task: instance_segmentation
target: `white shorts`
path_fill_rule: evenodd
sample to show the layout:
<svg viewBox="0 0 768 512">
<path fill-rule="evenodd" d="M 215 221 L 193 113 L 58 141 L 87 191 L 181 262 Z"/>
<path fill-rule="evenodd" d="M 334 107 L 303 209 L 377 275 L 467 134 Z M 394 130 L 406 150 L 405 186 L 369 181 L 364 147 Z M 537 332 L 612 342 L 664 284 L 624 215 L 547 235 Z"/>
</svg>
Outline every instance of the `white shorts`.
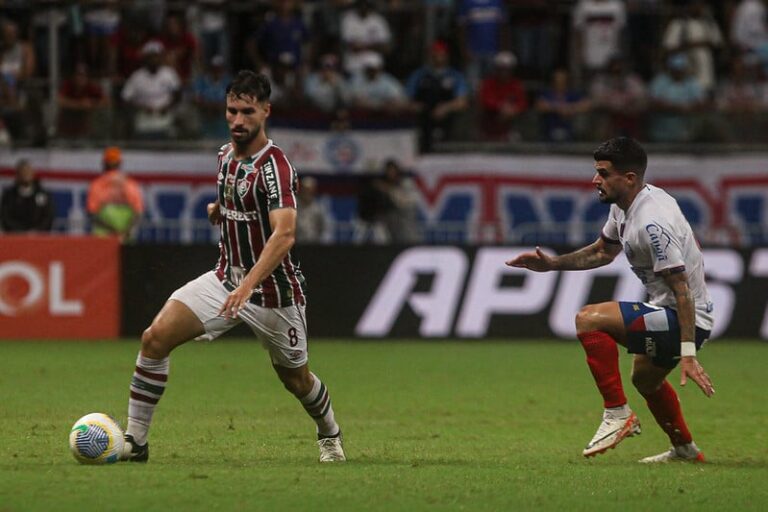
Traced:
<svg viewBox="0 0 768 512">
<path fill-rule="evenodd" d="M 176 290 L 169 298 L 185 304 L 198 318 L 204 326 L 205 334 L 196 339 L 213 340 L 242 322 L 247 324 L 269 352 L 273 364 L 289 368 L 300 367 L 308 362 L 305 308 L 304 304 L 280 308 L 266 308 L 248 303 L 238 312 L 238 318 L 225 318 L 219 315 L 219 311 L 230 292 L 224 286 L 215 275 L 214 271 L 209 271 Z"/>
</svg>

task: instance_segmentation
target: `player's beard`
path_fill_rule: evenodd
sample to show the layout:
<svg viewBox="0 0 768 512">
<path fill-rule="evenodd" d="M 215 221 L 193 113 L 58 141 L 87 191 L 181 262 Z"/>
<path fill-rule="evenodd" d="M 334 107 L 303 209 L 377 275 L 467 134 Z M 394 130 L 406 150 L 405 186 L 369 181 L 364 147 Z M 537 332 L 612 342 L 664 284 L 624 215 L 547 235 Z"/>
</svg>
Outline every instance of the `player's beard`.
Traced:
<svg viewBox="0 0 768 512">
<path fill-rule="evenodd" d="M 261 125 L 258 125 L 253 128 L 254 129 L 249 131 L 244 129 L 237 131 L 230 130 L 231 137 L 233 144 L 239 148 L 245 148 L 260 134 L 261 130 Z"/>
<path fill-rule="evenodd" d="M 612 196 L 609 195 L 605 190 L 606 189 L 598 188 L 598 199 L 601 203 L 606 204 L 612 204 L 616 202 L 616 198 Z"/>
</svg>

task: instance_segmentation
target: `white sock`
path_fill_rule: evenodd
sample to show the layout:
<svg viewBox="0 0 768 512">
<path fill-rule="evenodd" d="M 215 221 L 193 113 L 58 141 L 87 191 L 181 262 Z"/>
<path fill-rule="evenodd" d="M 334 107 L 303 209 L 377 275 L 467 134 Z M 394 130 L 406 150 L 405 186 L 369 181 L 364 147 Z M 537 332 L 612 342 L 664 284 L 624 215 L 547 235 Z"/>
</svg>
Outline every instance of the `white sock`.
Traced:
<svg viewBox="0 0 768 512">
<path fill-rule="evenodd" d="M 316 422 L 318 435 L 325 437 L 332 437 L 338 435 L 340 431 L 338 424 L 336 423 L 330 397 L 326 387 L 317 376 L 311 373 L 314 383 L 311 391 L 304 397 L 299 399 L 307 412 L 313 419 Z"/>
</svg>

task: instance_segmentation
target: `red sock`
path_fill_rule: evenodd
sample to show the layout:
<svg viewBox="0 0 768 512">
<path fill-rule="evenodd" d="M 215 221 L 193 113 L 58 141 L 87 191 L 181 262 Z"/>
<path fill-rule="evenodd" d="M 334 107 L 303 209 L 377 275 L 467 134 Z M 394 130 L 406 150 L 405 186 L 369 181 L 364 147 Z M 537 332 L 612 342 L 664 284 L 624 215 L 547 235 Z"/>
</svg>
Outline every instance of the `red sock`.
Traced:
<svg viewBox="0 0 768 512">
<path fill-rule="evenodd" d="M 616 341 L 607 333 L 600 331 L 593 331 L 577 335 L 586 353 L 586 359 L 601 395 L 603 396 L 605 408 L 619 407 L 626 404 L 627 400 L 624 394 L 618 363 L 618 350 Z"/>
<path fill-rule="evenodd" d="M 684 420 L 677 395 L 673 387 L 665 380 L 659 389 L 653 393 L 648 395 L 644 395 L 648 406 L 661 428 L 666 432 L 674 446 L 687 444 L 692 441 L 692 437 Z"/>
</svg>

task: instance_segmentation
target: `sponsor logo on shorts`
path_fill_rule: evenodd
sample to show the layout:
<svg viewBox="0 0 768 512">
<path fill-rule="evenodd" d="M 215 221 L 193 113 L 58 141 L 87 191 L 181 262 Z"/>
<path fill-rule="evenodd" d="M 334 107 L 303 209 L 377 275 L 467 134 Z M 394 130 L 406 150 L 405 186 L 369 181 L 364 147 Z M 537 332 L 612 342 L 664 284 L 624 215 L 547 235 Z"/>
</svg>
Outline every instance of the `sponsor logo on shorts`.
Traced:
<svg viewBox="0 0 768 512">
<path fill-rule="evenodd" d="M 656 357 L 657 353 L 656 344 L 654 340 L 650 337 L 645 337 L 645 351 L 648 356 L 652 357 Z"/>
</svg>

